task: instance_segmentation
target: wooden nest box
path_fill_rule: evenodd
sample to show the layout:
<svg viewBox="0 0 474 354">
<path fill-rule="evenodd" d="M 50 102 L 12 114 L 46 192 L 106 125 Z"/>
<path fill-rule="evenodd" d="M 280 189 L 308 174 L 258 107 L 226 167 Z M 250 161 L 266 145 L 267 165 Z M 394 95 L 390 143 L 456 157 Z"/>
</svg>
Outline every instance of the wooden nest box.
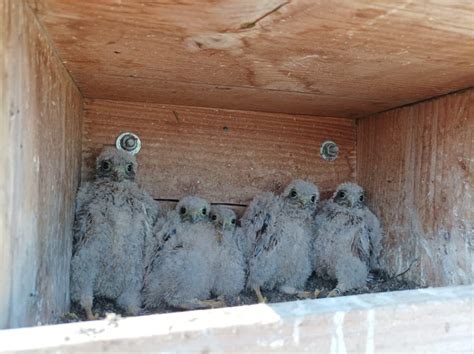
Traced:
<svg viewBox="0 0 474 354">
<path fill-rule="evenodd" d="M 198 312 L 131 318 L 126 320 L 0 331 L 0 352 L 55 349 L 63 351 L 152 349 L 157 350 L 316 350 L 336 352 L 355 351 L 472 351 L 473 315 L 474 179 L 474 5 L 469 0 L 395 1 L 226 0 L 210 1 L 54 0 L 3 0 L 0 4 L 0 88 L 0 329 L 54 323 L 69 307 L 69 275 L 75 195 L 80 181 L 89 178 L 96 154 L 105 145 L 114 144 L 119 133 L 132 131 L 142 140 L 140 181 L 157 200 L 170 201 L 194 192 L 213 202 L 231 204 L 240 212 L 257 192 L 281 189 L 291 178 L 304 178 L 315 182 L 327 198 L 342 181 L 355 181 L 365 188 L 369 205 L 381 219 L 385 232 L 384 265 L 394 274 L 417 262 L 403 277 L 429 289 Z M 335 161 L 321 158 L 321 145 L 328 140 L 335 142 L 340 150 Z"/>
</svg>

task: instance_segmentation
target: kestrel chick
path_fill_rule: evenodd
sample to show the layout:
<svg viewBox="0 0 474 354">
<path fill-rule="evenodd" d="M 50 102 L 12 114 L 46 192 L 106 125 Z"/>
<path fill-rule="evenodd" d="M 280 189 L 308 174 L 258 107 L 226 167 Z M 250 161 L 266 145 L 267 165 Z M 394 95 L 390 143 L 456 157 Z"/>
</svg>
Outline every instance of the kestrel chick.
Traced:
<svg viewBox="0 0 474 354">
<path fill-rule="evenodd" d="M 364 286 L 366 283 L 369 270 L 378 267 L 378 258 L 380 253 L 382 234 L 378 220 L 365 205 L 365 198 L 363 189 L 359 185 L 352 183 L 342 183 L 336 190 L 332 198 L 325 203 L 314 219 L 316 232 L 314 240 L 314 248 L 316 271 L 320 275 L 329 277 L 337 280 L 337 287 L 327 296 L 336 296 L 346 291 Z"/>
<path fill-rule="evenodd" d="M 260 232 L 264 225 L 266 229 L 268 226 L 266 220 L 272 216 L 270 215 L 278 215 L 281 206 L 279 202 L 279 198 L 270 192 L 265 192 L 256 196 L 255 196 L 246 209 L 240 221 L 241 225 L 241 228 L 237 229 L 237 238 L 239 247 L 243 253 L 247 268 L 250 260 L 253 256 L 256 244 L 256 239 L 255 235 Z"/>
<path fill-rule="evenodd" d="M 117 301 L 117 304 L 133 315 L 139 312 L 141 304 L 140 292 L 144 273 L 143 255 L 146 239 L 151 236 L 152 228 L 158 213 L 158 205 L 145 190 L 138 186 L 135 180 L 138 166 L 134 156 L 126 152 L 107 147 L 97 156 L 95 181 L 82 184 L 76 199 L 76 216 L 74 228 L 74 236 L 73 255 L 71 265 L 71 299 L 78 302 L 85 310 L 88 319 L 94 319 L 92 308 L 94 296 L 101 296 Z"/>
<path fill-rule="evenodd" d="M 215 229 L 209 220 L 210 204 L 205 200 L 198 197 L 191 196 L 183 198 L 177 205 L 176 209 L 168 214 L 166 219 L 161 225 L 161 229 L 155 229 L 154 241 L 147 266 L 144 285 L 144 303 L 147 308 L 154 308 L 165 305 L 186 310 L 223 306 L 223 302 L 208 300 L 215 280 L 213 274 L 217 251 L 217 239 Z"/>
<path fill-rule="evenodd" d="M 245 285 L 245 264 L 242 252 L 237 245 L 236 232 L 237 228 L 236 224 L 237 220 L 235 212 L 228 208 L 220 206 L 213 206 L 211 210 L 210 218 L 216 230 L 218 249 L 214 271 L 214 284 L 211 292 L 216 296 L 219 296 L 235 298 L 243 289 Z"/>
<path fill-rule="evenodd" d="M 286 294 L 295 294 L 302 297 L 308 297 L 312 295 L 302 290 L 312 271 L 311 256 L 312 218 L 319 200 L 319 190 L 314 184 L 300 180 L 293 180 L 281 195 L 272 197 L 268 194 L 253 201 L 244 216 L 242 223 L 246 237 L 254 244 L 254 250 L 249 261 L 249 272 L 247 287 L 255 291 L 259 302 L 266 302 L 260 289 L 269 290 L 276 289 Z"/>
</svg>

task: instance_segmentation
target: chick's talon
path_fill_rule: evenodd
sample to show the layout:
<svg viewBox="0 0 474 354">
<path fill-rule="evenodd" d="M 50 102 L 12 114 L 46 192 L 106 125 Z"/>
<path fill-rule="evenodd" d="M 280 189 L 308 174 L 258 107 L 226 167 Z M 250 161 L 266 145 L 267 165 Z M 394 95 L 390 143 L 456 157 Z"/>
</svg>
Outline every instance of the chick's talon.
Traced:
<svg viewBox="0 0 474 354">
<path fill-rule="evenodd" d="M 98 314 L 93 314 L 92 309 L 87 308 L 85 309 L 87 320 L 97 320 L 99 318 Z"/>
<path fill-rule="evenodd" d="M 262 290 L 258 287 L 254 289 L 255 292 L 257 297 L 258 303 L 267 303 L 268 301 L 268 299 L 262 295 L 261 291 Z"/>
<path fill-rule="evenodd" d="M 70 319 L 75 320 L 79 320 L 79 318 L 76 313 L 72 312 L 69 312 L 65 314 L 64 317 Z"/>
<path fill-rule="evenodd" d="M 222 300 L 204 300 L 200 302 L 204 305 L 204 306 L 212 308 L 216 308 L 225 307 L 226 305 L 226 303 Z"/>
<path fill-rule="evenodd" d="M 300 291 L 296 293 L 296 296 L 301 299 L 310 299 L 314 297 L 314 292 L 306 291 Z"/>
<path fill-rule="evenodd" d="M 328 293 L 327 297 L 337 297 L 341 295 L 341 293 L 340 289 L 336 288 L 334 289 L 330 292 Z"/>
</svg>

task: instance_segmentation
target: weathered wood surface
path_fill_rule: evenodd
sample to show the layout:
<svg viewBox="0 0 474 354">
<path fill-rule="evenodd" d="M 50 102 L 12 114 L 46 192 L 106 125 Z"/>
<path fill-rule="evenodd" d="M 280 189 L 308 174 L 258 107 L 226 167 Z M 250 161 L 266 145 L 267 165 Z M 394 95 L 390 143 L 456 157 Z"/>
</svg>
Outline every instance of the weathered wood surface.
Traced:
<svg viewBox="0 0 474 354">
<path fill-rule="evenodd" d="M 331 353 L 472 353 L 474 348 L 473 337 L 474 324 L 471 316 L 474 303 L 474 286 L 448 288 L 428 289 L 302 301 L 267 305 L 255 305 L 213 310 L 197 311 L 53 326 L 0 331 L 0 352 L 5 353 L 42 353 L 51 352 L 72 353 L 95 352 L 294 352 Z"/>
<path fill-rule="evenodd" d="M 258 192 L 269 190 L 279 192 L 292 178 L 303 178 L 315 182 L 326 195 L 341 182 L 355 179 L 355 123 L 350 119 L 261 113 L 163 105 L 97 100 L 86 100 L 84 115 L 83 158 L 83 179 L 90 179 L 95 157 L 104 145 L 114 144 L 117 136 L 124 131 L 134 131 L 142 140 L 143 146 L 138 158 L 140 164 L 139 179 L 156 199 L 178 199 L 189 194 L 198 194 L 215 203 L 247 204 Z M 330 138 L 340 145 L 340 157 L 331 163 L 320 158 L 320 145 Z"/>
<path fill-rule="evenodd" d="M 69 261 L 71 250 L 71 232 L 74 213 L 74 199 L 80 172 L 82 97 L 69 75 L 52 49 L 29 7 L 23 1 L 7 0 L 1 1 L 0 40 L 1 75 L 0 136 L 3 145 L 0 151 L 0 328 L 31 325 L 52 321 L 69 307 Z"/>
<path fill-rule="evenodd" d="M 86 97 L 130 101 L 140 101 L 258 111 L 350 117 L 366 115 L 474 85 L 474 32 L 473 28 L 474 4 L 471 0 L 391 1 L 358 0 L 354 1 L 274 0 L 143 1 L 131 0 L 29 0 L 31 5 L 50 34 L 61 56 Z"/>
<path fill-rule="evenodd" d="M 366 189 L 370 206 L 381 218 L 386 230 L 385 259 L 388 266 L 393 272 L 399 272 L 409 267 L 412 261 L 418 260 L 406 275 L 410 279 L 422 284 L 433 286 L 473 283 L 474 249 L 474 89 L 466 91 L 395 110 L 358 121 L 357 180 Z"/>
</svg>

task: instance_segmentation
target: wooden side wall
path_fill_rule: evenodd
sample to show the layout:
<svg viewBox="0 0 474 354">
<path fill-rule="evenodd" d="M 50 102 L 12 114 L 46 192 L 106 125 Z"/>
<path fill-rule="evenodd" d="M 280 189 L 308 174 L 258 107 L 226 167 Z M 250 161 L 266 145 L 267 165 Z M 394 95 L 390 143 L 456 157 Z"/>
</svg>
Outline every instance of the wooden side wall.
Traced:
<svg viewBox="0 0 474 354">
<path fill-rule="evenodd" d="M 86 100 L 84 114 L 83 159 L 83 179 L 90 179 L 96 155 L 104 145 L 114 144 L 116 137 L 123 131 L 133 131 L 141 137 L 143 146 L 138 158 L 140 164 L 139 179 L 156 199 L 178 199 L 189 194 L 197 194 L 215 203 L 247 204 L 256 194 L 266 190 L 279 191 L 293 178 L 309 179 L 318 185 L 325 196 L 342 181 L 355 180 L 355 142 L 356 134 L 354 121 L 350 119 L 276 114 L 126 102 L 102 100 Z M 340 147 L 340 157 L 332 163 L 320 158 L 320 146 L 327 138 L 336 141 Z"/>
<path fill-rule="evenodd" d="M 81 146 L 82 106 L 82 96 L 58 58 L 32 12 L 23 1 L 7 0 L 0 2 L 0 56 L 1 60 L 0 137 L 2 144 L 0 151 L 0 328 L 25 326 L 55 321 L 56 317 L 69 308 L 69 262 L 71 251 L 71 234 L 74 215 L 74 197 L 79 179 Z"/>
<path fill-rule="evenodd" d="M 465 91 L 358 120 L 357 180 L 366 189 L 371 207 L 382 219 L 386 232 L 385 262 L 391 271 L 400 272 L 416 261 L 406 276 L 422 285 L 436 286 L 473 283 L 474 215 L 474 89 Z"/>
</svg>

